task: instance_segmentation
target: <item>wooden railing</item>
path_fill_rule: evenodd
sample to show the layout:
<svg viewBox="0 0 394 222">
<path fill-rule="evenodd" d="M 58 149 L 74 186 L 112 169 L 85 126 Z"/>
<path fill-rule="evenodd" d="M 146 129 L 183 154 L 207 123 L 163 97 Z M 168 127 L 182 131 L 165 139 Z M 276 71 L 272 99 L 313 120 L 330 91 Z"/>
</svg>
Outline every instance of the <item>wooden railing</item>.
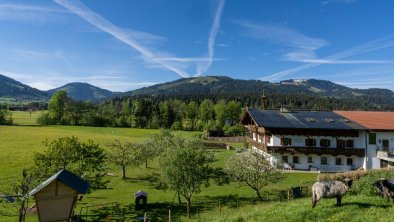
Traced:
<svg viewBox="0 0 394 222">
<path fill-rule="evenodd" d="M 336 156 L 341 155 L 350 156 L 355 155 L 359 157 L 364 157 L 365 153 L 365 149 L 361 148 L 336 148 L 314 147 L 307 147 L 285 146 L 267 146 L 263 144 L 253 140 L 249 139 L 248 143 L 257 148 L 267 152 L 274 153 L 278 153 L 282 154 L 284 153 L 299 154 L 303 154 L 307 155 L 311 154 L 322 155 L 331 155 Z"/>
<path fill-rule="evenodd" d="M 377 154 L 377 158 L 387 160 L 393 162 L 394 162 L 394 153 L 392 153 L 385 151 L 378 151 Z"/>
</svg>

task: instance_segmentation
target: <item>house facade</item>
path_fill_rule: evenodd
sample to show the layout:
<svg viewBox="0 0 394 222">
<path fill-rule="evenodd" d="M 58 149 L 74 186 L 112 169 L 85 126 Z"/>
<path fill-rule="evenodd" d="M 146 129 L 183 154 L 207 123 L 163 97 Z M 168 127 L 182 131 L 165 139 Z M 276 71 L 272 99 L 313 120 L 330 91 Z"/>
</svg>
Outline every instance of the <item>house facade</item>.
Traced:
<svg viewBox="0 0 394 222">
<path fill-rule="evenodd" d="M 358 121 L 350 118 L 353 114 L 346 115 L 339 112 L 307 111 L 265 110 L 247 109 L 243 117 L 242 122 L 248 133 L 249 137 L 248 141 L 252 148 L 266 156 L 273 165 L 280 164 L 293 169 L 322 171 L 331 172 L 343 172 L 362 168 L 367 169 L 390 166 L 390 162 L 385 159 L 390 159 L 391 144 L 394 149 L 394 142 L 389 143 L 389 149 L 386 153 L 380 154 L 379 141 L 383 141 L 383 137 L 388 138 L 389 142 L 394 138 L 394 131 L 386 131 L 377 133 L 377 129 L 372 130 Z M 370 144 L 374 137 L 378 144 Z M 383 142 L 387 145 L 386 139 Z"/>
<path fill-rule="evenodd" d="M 338 114 L 352 121 L 354 121 L 367 128 L 366 134 L 369 136 L 366 139 L 366 154 L 367 169 L 375 169 L 389 167 L 394 167 L 394 112 L 376 112 L 354 111 L 334 111 Z"/>
</svg>

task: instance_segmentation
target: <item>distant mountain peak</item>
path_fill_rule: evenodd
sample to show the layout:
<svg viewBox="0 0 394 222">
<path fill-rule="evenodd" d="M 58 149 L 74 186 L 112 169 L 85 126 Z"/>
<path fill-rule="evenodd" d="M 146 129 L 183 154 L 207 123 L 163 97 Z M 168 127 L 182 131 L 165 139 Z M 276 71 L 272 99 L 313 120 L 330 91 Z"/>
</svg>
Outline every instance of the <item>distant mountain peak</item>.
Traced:
<svg viewBox="0 0 394 222">
<path fill-rule="evenodd" d="M 88 83 L 80 82 L 72 82 L 58 88 L 50 90 L 47 92 L 51 95 L 60 90 L 62 90 L 66 91 L 69 97 L 75 100 L 82 101 L 86 101 L 88 100 L 94 102 L 110 98 L 114 95 L 114 93 L 108 90 L 97 87 L 92 85 Z"/>
</svg>

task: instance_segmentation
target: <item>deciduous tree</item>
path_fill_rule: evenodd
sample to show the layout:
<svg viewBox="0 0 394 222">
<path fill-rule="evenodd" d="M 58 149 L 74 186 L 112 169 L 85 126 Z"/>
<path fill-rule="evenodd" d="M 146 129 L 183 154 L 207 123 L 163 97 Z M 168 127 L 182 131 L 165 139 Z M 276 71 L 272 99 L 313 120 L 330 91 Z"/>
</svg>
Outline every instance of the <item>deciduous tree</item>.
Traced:
<svg viewBox="0 0 394 222">
<path fill-rule="evenodd" d="M 245 184 L 254 190 L 259 199 L 262 200 L 260 192 L 261 188 L 262 188 L 270 183 L 275 183 L 281 179 L 281 174 L 275 167 L 271 166 L 270 162 L 262 155 L 258 153 L 251 150 L 249 150 L 242 153 L 236 153 L 228 159 L 226 164 L 225 171 L 234 179 L 240 182 Z"/>
<path fill-rule="evenodd" d="M 52 141 L 45 141 L 44 144 L 47 148 L 43 153 L 34 153 L 34 162 L 35 168 L 39 170 L 38 177 L 42 179 L 46 179 L 62 169 L 66 169 L 81 177 L 90 183 L 89 189 L 96 189 L 105 187 L 106 181 L 104 181 L 104 175 L 106 174 L 105 163 L 105 151 L 97 144 L 90 140 L 87 142 L 81 142 L 75 137 L 62 137 Z"/>
<path fill-rule="evenodd" d="M 176 136 L 172 138 L 173 145 L 166 149 L 161 157 L 160 162 L 164 182 L 168 187 L 168 188 L 175 191 L 186 199 L 187 205 L 187 214 L 189 218 L 191 215 L 191 210 L 190 212 L 192 196 L 200 192 L 202 185 L 209 185 L 208 177 L 211 171 L 210 163 L 213 161 L 213 157 L 211 153 L 207 152 L 202 141 L 196 139 L 191 141 L 187 141 L 183 138 L 179 136 Z"/>
</svg>

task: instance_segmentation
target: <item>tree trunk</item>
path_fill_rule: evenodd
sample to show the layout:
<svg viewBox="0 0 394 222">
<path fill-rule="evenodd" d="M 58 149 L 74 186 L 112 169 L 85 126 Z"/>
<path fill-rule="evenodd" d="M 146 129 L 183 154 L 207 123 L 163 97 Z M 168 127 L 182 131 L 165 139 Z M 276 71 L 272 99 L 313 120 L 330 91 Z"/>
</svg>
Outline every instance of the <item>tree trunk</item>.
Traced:
<svg viewBox="0 0 394 222">
<path fill-rule="evenodd" d="M 145 168 L 148 168 L 148 159 L 146 159 L 145 162 Z"/>
<path fill-rule="evenodd" d="M 181 204 L 182 204 L 181 199 L 179 192 L 177 193 L 178 197 L 178 203 Z"/>
<path fill-rule="evenodd" d="M 187 212 L 188 218 L 191 218 L 191 212 L 190 207 L 191 209 L 191 203 L 189 198 L 186 199 L 187 203 Z"/>
<path fill-rule="evenodd" d="M 260 201 L 264 201 L 263 200 L 259 191 L 260 190 L 255 190 L 256 194 L 260 200 Z"/>
<path fill-rule="evenodd" d="M 122 177 L 123 179 L 126 178 L 126 167 L 124 166 L 122 166 Z"/>
</svg>

